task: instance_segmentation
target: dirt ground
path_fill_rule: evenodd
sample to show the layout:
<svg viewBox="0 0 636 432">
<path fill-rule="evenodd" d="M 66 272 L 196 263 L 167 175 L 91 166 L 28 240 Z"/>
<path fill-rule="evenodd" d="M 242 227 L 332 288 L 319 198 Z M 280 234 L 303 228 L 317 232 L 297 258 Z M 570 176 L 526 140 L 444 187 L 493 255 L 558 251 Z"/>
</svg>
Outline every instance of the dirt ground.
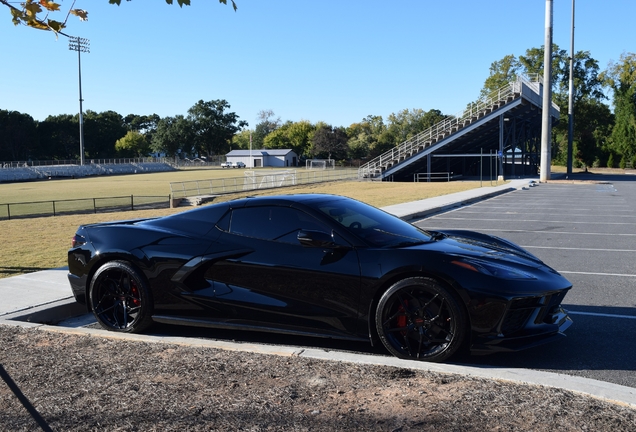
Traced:
<svg viewBox="0 0 636 432">
<path fill-rule="evenodd" d="M 217 350 L 159 343 L 144 343 L 74 335 L 0 325 L 0 429 L 8 431 L 217 431 L 474 431 L 636 431 L 636 410 L 562 390 L 396 368 Z"/>
</svg>

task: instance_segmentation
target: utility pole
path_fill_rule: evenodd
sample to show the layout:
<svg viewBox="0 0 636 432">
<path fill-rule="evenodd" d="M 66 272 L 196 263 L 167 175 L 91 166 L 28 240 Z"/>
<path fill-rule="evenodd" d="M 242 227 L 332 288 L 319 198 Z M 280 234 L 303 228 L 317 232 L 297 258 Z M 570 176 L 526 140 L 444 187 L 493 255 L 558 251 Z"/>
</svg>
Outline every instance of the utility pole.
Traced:
<svg viewBox="0 0 636 432">
<path fill-rule="evenodd" d="M 84 165 L 84 143 L 83 120 L 82 97 L 81 74 L 81 52 L 90 53 L 90 42 L 88 39 L 77 37 L 69 37 L 69 50 L 76 51 L 78 52 L 79 90 L 79 121 L 80 143 L 80 165 Z"/>
<path fill-rule="evenodd" d="M 552 70 L 551 59 L 552 41 L 553 19 L 553 0 L 546 0 L 545 27 L 544 62 L 543 96 L 542 115 L 541 157 L 540 166 L 540 182 L 546 182 L 550 179 L 551 159 L 551 74 Z"/>
</svg>

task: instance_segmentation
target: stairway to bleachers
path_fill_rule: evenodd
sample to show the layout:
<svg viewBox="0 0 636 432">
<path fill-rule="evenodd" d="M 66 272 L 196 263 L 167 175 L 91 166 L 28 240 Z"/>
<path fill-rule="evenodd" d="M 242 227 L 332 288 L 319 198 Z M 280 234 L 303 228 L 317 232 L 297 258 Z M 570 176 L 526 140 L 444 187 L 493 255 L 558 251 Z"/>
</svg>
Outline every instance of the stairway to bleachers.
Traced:
<svg viewBox="0 0 636 432">
<path fill-rule="evenodd" d="M 455 138 L 459 139 L 469 131 L 477 128 L 479 124 L 485 124 L 495 119 L 507 110 L 520 105 L 529 103 L 540 109 L 541 105 L 541 85 L 525 77 L 520 77 L 515 81 L 509 83 L 485 98 L 469 104 L 466 109 L 436 124 L 396 147 L 374 158 L 359 168 L 359 178 L 383 180 L 394 175 L 402 169 L 407 169 L 409 164 L 443 148 L 448 152 Z M 553 109 L 556 109 L 556 118 L 558 118 L 558 109 L 553 103 Z M 479 147 L 474 151 L 479 152 Z"/>
</svg>

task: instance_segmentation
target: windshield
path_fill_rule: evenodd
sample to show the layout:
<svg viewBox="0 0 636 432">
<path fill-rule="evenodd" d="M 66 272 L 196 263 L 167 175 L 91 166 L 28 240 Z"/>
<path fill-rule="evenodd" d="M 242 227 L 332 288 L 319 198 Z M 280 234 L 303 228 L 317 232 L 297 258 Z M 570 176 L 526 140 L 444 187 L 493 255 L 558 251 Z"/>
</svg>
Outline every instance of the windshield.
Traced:
<svg viewBox="0 0 636 432">
<path fill-rule="evenodd" d="M 400 219 L 374 207 L 355 200 L 341 199 L 314 203 L 314 207 L 328 216 L 371 245 L 384 248 L 409 246 L 431 241 L 432 238 L 430 234 Z"/>
</svg>

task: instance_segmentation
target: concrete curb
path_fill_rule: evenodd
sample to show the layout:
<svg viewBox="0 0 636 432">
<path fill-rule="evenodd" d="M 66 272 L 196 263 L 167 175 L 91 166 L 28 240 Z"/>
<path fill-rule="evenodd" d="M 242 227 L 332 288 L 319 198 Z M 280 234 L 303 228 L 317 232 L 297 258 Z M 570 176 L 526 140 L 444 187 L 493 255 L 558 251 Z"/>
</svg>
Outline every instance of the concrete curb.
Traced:
<svg viewBox="0 0 636 432">
<path fill-rule="evenodd" d="M 510 187 L 488 193 L 479 197 L 465 199 L 443 205 L 439 207 L 413 212 L 401 217 L 405 221 L 427 217 L 438 213 L 442 213 L 462 206 L 469 205 L 482 200 L 491 198 L 516 190 L 515 188 Z"/>
</svg>

